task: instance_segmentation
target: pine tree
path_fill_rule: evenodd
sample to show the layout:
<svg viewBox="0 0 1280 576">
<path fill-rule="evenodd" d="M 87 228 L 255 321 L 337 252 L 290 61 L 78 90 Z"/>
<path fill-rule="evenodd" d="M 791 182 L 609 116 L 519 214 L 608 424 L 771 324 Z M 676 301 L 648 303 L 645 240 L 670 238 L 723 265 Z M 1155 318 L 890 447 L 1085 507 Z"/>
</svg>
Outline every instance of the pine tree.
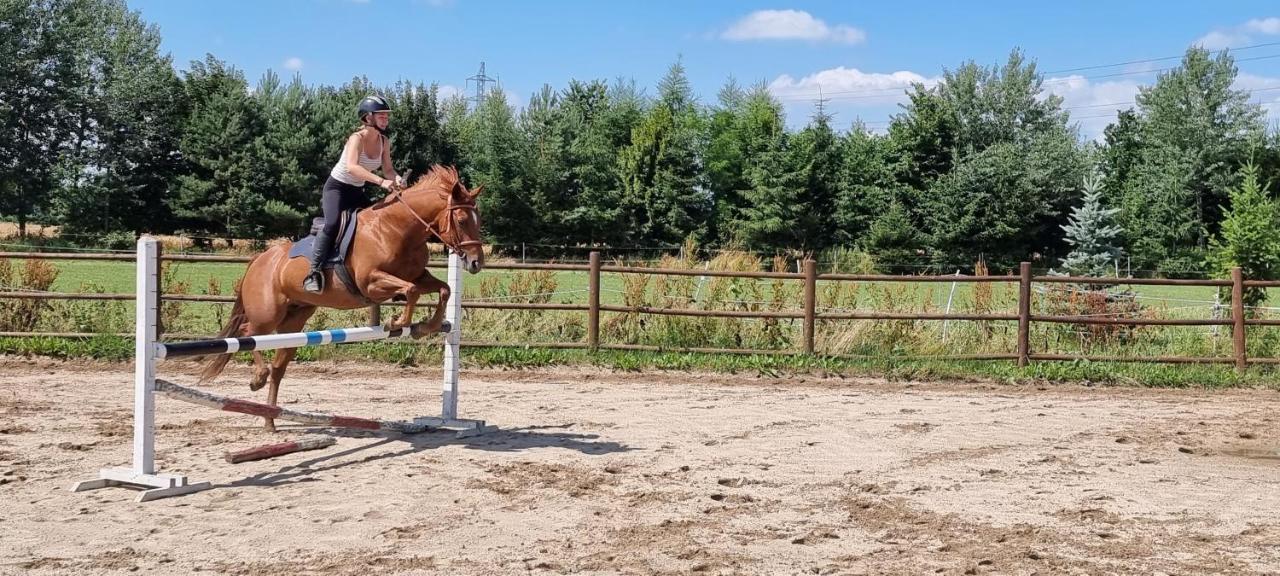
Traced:
<svg viewBox="0 0 1280 576">
<path fill-rule="evenodd" d="M 1124 196 L 1120 221 L 1131 235 L 1130 252 L 1137 267 L 1155 268 L 1165 275 L 1198 275 L 1209 239 L 1222 220 L 1222 210 L 1227 206 L 1229 192 L 1238 182 L 1239 174 L 1235 168 L 1248 159 L 1252 143 L 1265 127 L 1262 107 L 1249 103 L 1249 91 L 1233 88 L 1238 72 L 1233 57 L 1224 51 L 1215 57 L 1201 47 L 1188 48 L 1179 67 L 1160 75 L 1153 86 L 1141 88 L 1136 98 L 1136 123 L 1122 116 L 1113 134 L 1121 145 L 1119 161 L 1113 161 L 1107 177 L 1123 176 L 1123 184 L 1116 186 Z"/>
<path fill-rule="evenodd" d="M 589 83 L 573 81 L 563 93 L 563 137 L 567 138 L 565 196 L 570 200 L 567 209 L 562 213 L 565 239 L 573 243 L 621 243 L 627 237 L 620 224 L 621 183 L 615 164 L 619 143 L 625 143 L 631 132 L 631 125 L 626 123 L 631 112 L 633 94 L 620 90 L 611 90 L 602 80 Z"/>
<path fill-rule="evenodd" d="M 270 184 L 262 188 L 263 210 L 267 217 L 262 228 L 262 235 L 268 237 L 291 236 L 304 232 L 307 227 L 304 221 L 306 214 L 319 204 L 319 190 L 325 173 L 314 168 L 320 161 L 321 144 L 312 131 L 312 101 L 309 90 L 303 85 L 300 76 L 295 76 L 289 85 L 283 85 L 275 73 L 268 69 L 254 93 L 253 100 L 263 126 L 261 133 L 255 140 L 255 154 L 262 164 L 260 172 Z"/>
<path fill-rule="evenodd" d="M 1230 205 L 1222 222 L 1220 235 L 1211 241 L 1209 263 L 1220 275 L 1227 276 L 1233 267 L 1241 267 L 1245 279 L 1260 280 L 1271 280 L 1280 275 L 1280 207 L 1268 195 L 1263 185 L 1259 182 L 1257 166 L 1251 162 L 1243 168 L 1241 184 L 1230 191 Z M 1266 288 L 1245 287 L 1244 304 L 1248 306 L 1258 306 L 1267 300 Z"/>
<path fill-rule="evenodd" d="M 717 204 L 719 239 L 724 242 L 741 244 L 751 247 L 772 246 L 785 243 L 775 236 L 784 228 L 783 218 L 790 217 L 790 213 L 774 215 L 772 208 L 765 208 L 783 195 L 776 182 L 786 168 L 784 149 L 786 134 L 784 128 L 785 121 L 781 104 L 763 84 L 758 84 L 745 95 L 725 132 L 716 134 L 708 153 L 708 173 Z"/>
<path fill-rule="evenodd" d="M 185 81 L 186 95 L 190 106 L 181 143 L 181 151 L 188 164 L 188 173 L 179 178 L 179 192 L 172 200 L 173 212 L 181 219 L 187 232 L 207 236 L 248 237 L 259 238 L 266 230 L 269 219 L 264 210 L 263 188 L 270 185 L 259 177 L 260 160 L 254 157 L 254 147 L 262 127 L 258 111 L 250 101 L 243 73 L 209 55 L 204 61 L 193 62 Z"/>
<path fill-rule="evenodd" d="M 484 100 L 483 104 L 468 117 L 461 129 L 465 153 L 468 161 L 464 174 L 470 187 L 484 185 L 485 193 L 478 198 L 488 242 L 511 243 L 523 241 L 527 238 L 526 232 L 531 226 L 536 227 L 536 220 L 526 188 L 524 175 L 525 165 L 523 140 L 516 124 L 512 108 L 501 90 L 493 90 Z"/>
<path fill-rule="evenodd" d="M 568 196 L 566 156 L 567 149 L 564 112 L 560 95 L 548 84 L 531 98 L 517 120 L 521 142 L 527 149 L 522 153 L 523 171 L 526 176 L 526 193 L 534 221 L 527 222 L 523 229 L 524 241 L 563 243 L 565 239 L 565 221 L 563 215 L 572 206 L 572 198 Z"/>
<path fill-rule="evenodd" d="M 700 184 L 703 143 L 701 118 L 682 64 L 676 62 L 659 84 L 659 98 L 633 131 L 631 144 L 619 152 L 619 168 L 622 174 L 624 217 L 639 241 L 670 244 L 682 242 L 689 236 L 705 237 L 708 217 L 712 209 L 712 200 Z"/>
<path fill-rule="evenodd" d="M 1123 229 L 1113 223 L 1119 208 L 1103 208 L 1102 203 L 1102 188 L 1100 178 L 1093 174 L 1083 181 L 1083 203 L 1074 209 L 1067 224 L 1061 227 L 1066 233 L 1066 242 L 1073 246 L 1073 250 L 1062 260 L 1062 268 L 1068 275 L 1098 277 L 1105 276 L 1120 253 L 1115 243 Z"/>
</svg>

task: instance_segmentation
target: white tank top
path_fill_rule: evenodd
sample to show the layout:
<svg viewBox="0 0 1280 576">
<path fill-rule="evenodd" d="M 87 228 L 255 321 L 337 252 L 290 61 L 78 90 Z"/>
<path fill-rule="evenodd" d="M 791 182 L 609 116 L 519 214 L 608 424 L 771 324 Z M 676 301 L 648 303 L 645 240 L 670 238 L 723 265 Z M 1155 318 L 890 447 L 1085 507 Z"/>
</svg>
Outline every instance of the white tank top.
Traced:
<svg viewBox="0 0 1280 576">
<path fill-rule="evenodd" d="M 330 175 L 334 179 L 349 185 L 356 186 L 362 186 L 366 183 L 363 179 L 350 173 L 347 169 L 346 161 L 341 156 L 338 161 L 332 169 Z M 358 153 L 358 164 L 367 170 L 372 171 L 380 169 L 382 164 L 381 152 L 377 158 L 371 158 L 365 155 L 362 149 Z"/>
</svg>

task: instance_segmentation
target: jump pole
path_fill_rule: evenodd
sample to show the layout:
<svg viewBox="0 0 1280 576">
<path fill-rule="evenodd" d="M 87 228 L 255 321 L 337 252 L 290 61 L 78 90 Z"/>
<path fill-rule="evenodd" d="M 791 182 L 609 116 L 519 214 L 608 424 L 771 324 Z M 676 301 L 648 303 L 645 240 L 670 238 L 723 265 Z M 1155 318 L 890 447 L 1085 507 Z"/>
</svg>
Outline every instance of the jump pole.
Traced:
<svg viewBox="0 0 1280 576">
<path fill-rule="evenodd" d="M 157 391 L 156 364 L 159 359 L 247 350 L 262 350 L 377 340 L 410 335 L 410 327 L 388 332 L 381 327 L 369 327 L 173 343 L 158 343 L 159 291 L 160 264 L 158 242 L 153 236 L 142 236 L 137 244 L 134 412 L 133 456 L 130 468 L 101 468 L 98 478 L 77 483 L 70 489 L 75 492 L 115 486 L 144 488 L 135 501 L 142 502 L 206 490 L 212 487 L 210 482 L 191 483 L 185 475 L 156 472 L 155 467 L 154 430 L 155 395 Z M 457 254 L 450 254 L 448 280 L 451 296 L 446 312 L 444 369 L 441 417 L 416 417 L 413 422 L 394 423 L 406 432 L 433 429 L 455 429 L 459 438 L 481 434 L 492 429 L 482 421 L 456 418 L 459 369 L 461 298 L 461 260 Z M 277 408 L 262 404 L 219 397 L 166 382 L 160 384 L 166 395 L 190 402 L 202 396 L 204 406 L 219 400 L 247 406 L 246 410 L 278 410 L 276 418 L 287 419 L 284 414 L 303 415 L 317 425 L 336 426 L 341 417 Z M 346 418 L 348 422 L 356 420 L 375 423 L 378 429 L 397 429 L 381 427 L 382 421 Z"/>
</svg>

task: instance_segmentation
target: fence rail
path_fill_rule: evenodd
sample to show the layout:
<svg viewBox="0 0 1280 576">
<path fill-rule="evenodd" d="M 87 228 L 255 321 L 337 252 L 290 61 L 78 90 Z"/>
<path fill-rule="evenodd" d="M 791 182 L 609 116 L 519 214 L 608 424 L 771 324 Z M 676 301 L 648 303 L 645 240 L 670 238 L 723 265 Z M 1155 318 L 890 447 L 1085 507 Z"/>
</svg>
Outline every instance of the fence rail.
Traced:
<svg viewBox="0 0 1280 576">
<path fill-rule="evenodd" d="M 845 320 L 995 321 L 1017 322 L 1017 353 L 965 354 L 927 356 L 936 359 L 967 360 L 1015 360 L 1020 367 L 1032 361 L 1064 361 L 1137 362 L 1187 364 L 1233 364 L 1241 373 L 1251 364 L 1280 364 L 1280 358 L 1248 358 L 1245 350 L 1247 326 L 1280 326 L 1280 319 L 1246 318 L 1242 301 L 1245 288 L 1280 287 L 1280 280 L 1245 280 L 1239 268 L 1233 269 L 1230 279 L 1181 279 L 1032 276 L 1030 263 L 1021 263 L 1018 275 L 911 275 L 817 273 L 815 261 L 804 260 L 801 272 L 747 272 L 677 269 L 638 266 L 602 265 L 600 252 L 590 252 L 588 264 L 526 263 L 491 263 L 485 267 L 491 270 L 541 270 L 586 272 L 589 276 L 587 304 L 463 302 L 464 309 L 573 311 L 587 313 L 587 341 L 538 343 L 464 342 L 465 346 L 486 347 L 522 346 L 559 349 L 630 350 L 742 354 L 815 355 L 815 338 L 818 322 Z M 802 307 L 798 310 L 751 311 L 747 310 L 708 310 L 600 304 L 602 273 L 790 280 L 803 282 Z M 1229 287 L 1232 294 L 1229 317 L 1220 319 L 1102 318 L 1089 316 L 1032 314 L 1031 305 L 1034 284 L 1055 284 Z M 601 312 L 715 318 L 790 319 L 803 321 L 801 344 L 796 350 L 773 350 L 733 348 L 667 347 L 651 345 L 600 342 Z M 1014 283 L 1018 285 L 1017 314 L 903 313 L 868 311 L 840 312 L 818 312 L 816 306 L 817 282 Z M 1030 344 L 1030 328 L 1033 323 L 1136 326 L 1231 326 L 1232 356 L 1208 357 L 1162 356 L 1110 356 L 1032 352 Z M 0 299 L 134 301 L 134 294 L 28 292 L 19 290 L 0 291 Z M 0 259 L 27 259 L 105 261 L 135 261 L 134 254 L 0 252 Z M 164 254 L 162 260 L 172 262 L 248 263 L 250 256 Z M 235 299 L 229 295 L 164 294 L 162 298 L 169 301 L 230 303 Z M 93 333 L 0 332 L 1 337 L 91 337 Z M 381 317 L 380 306 L 402 306 L 394 301 L 370 307 L 370 321 L 376 324 Z M 872 358 L 864 355 L 828 354 L 833 357 Z"/>
</svg>

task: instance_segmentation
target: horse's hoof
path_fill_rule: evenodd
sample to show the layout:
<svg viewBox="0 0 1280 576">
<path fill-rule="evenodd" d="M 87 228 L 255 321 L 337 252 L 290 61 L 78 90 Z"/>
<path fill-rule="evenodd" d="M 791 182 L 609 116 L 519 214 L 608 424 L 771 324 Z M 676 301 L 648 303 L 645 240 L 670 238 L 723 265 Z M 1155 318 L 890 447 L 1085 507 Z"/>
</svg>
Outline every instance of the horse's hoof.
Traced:
<svg viewBox="0 0 1280 576">
<path fill-rule="evenodd" d="M 451 325 L 448 321 L 444 321 L 432 328 L 428 323 L 419 323 L 414 325 L 413 330 L 411 334 L 412 338 L 417 339 L 436 334 L 443 334 L 451 331 Z"/>
<path fill-rule="evenodd" d="M 249 387 L 251 391 L 258 391 L 266 385 L 266 379 L 262 379 L 261 381 L 255 380 L 250 382 Z"/>
</svg>

